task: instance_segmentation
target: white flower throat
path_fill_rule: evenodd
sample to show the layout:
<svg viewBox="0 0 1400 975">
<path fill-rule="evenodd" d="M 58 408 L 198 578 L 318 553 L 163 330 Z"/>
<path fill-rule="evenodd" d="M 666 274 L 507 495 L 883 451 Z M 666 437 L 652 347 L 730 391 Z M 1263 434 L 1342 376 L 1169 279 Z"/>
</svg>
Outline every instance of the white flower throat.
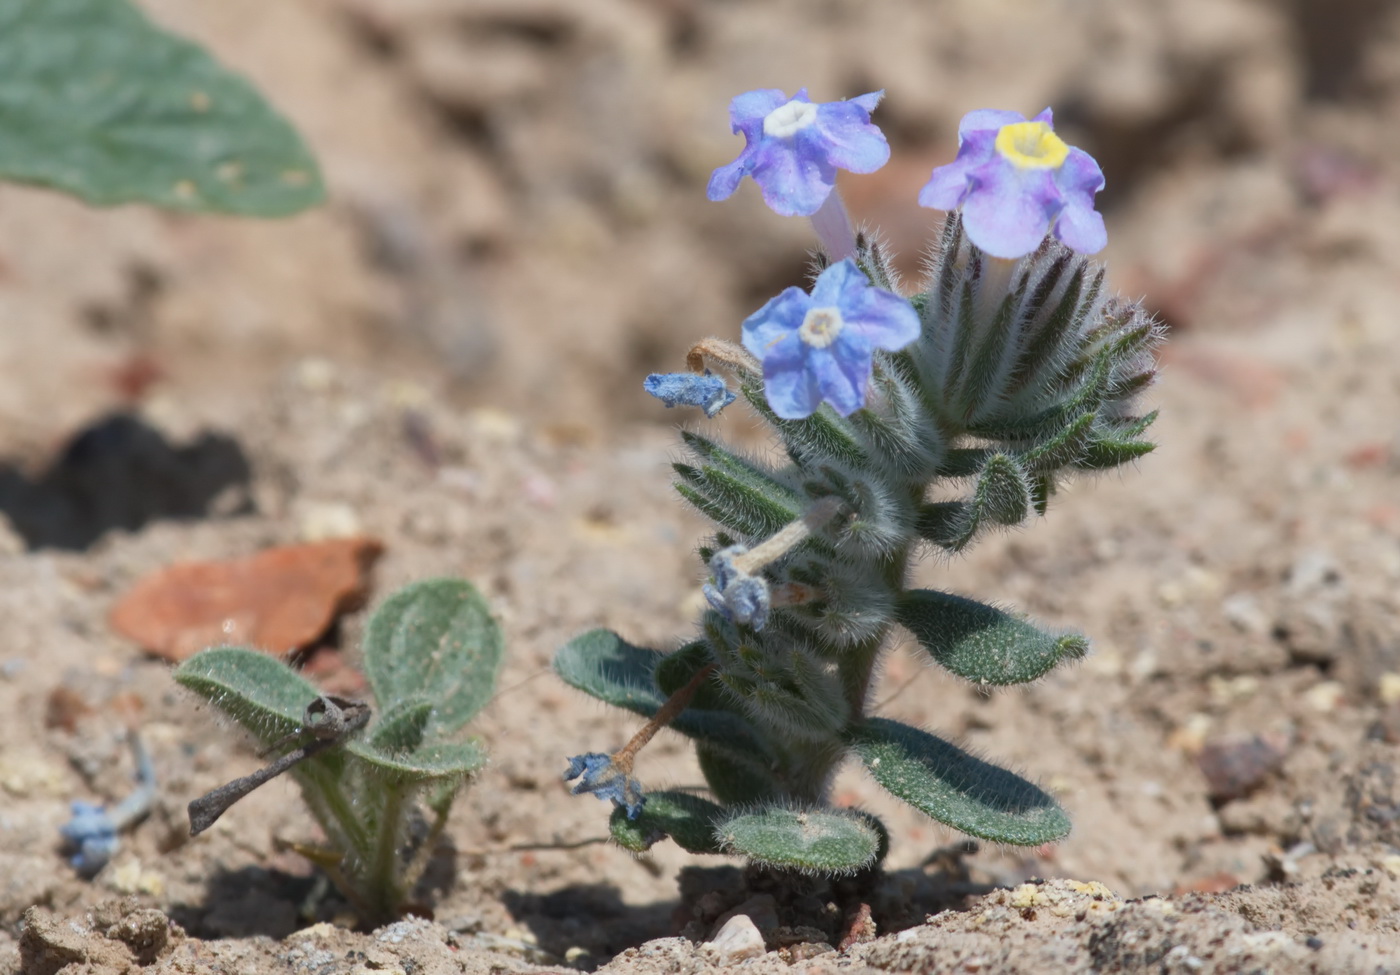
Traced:
<svg viewBox="0 0 1400 975">
<path fill-rule="evenodd" d="M 806 314 L 798 332 L 799 336 L 803 342 L 814 348 L 826 348 L 834 342 L 844 327 L 844 321 L 838 309 L 834 307 L 811 308 Z"/>
<path fill-rule="evenodd" d="M 776 138 L 788 138 L 812 124 L 816 119 L 818 106 L 813 103 L 794 99 L 775 109 L 764 118 L 763 127 L 765 135 Z"/>
</svg>

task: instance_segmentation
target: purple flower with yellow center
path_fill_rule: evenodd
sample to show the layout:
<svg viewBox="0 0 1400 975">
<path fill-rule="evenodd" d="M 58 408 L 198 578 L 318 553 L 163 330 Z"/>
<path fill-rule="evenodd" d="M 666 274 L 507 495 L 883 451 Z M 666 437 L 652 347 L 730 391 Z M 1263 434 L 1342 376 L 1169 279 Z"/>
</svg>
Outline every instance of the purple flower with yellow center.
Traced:
<svg viewBox="0 0 1400 975">
<path fill-rule="evenodd" d="M 768 404 L 780 418 L 797 419 L 808 417 L 825 401 L 844 417 L 865 405 L 874 349 L 899 350 L 920 336 L 919 317 L 907 299 L 874 286 L 852 260 L 844 260 L 827 267 L 816 280 L 810 295 L 795 286 L 786 289 L 743 323 L 743 346 L 762 362 Z"/>
<path fill-rule="evenodd" d="M 1107 237 L 1102 216 L 1094 210 L 1093 196 L 1105 186 L 1102 171 L 1090 154 L 1069 146 L 1054 131 L 1049 107 L 1032 120 L 1011 111 L 979 110 L 966 114 L 959 127 L 959 152 L 954 162 L 936 169 L 918 197 L 921 206 L 951 211 L 961 207 L 964 229 L 972 242 L 991 256 L 1013 259 L 1031 253 L 1051 230 L 1064 246 L 1084 254 L 1096 253 L 1106 245 Z"/>
<path fill-rule="evenodd" d="M 747 145 L 736 160 L 715 170 L 708 185 L 708 199 L 716 202 L 732 195 L 745 175 L 754 177 L 768 206 L 783 216 L 810 216 L 818 211 L 834 188 L 837 168 L 863 174 L 878 170 L 889 159 L 890 149 L 880 129 L 870 122 L 870 115 L 884 94 L 881 90 L 844 101 L 812 103 L 804 87 L 790 99 L 780 89 L 761 89 L 738 95 L 730 102 L 731 131 L 744 134 Z"/>
</svg>

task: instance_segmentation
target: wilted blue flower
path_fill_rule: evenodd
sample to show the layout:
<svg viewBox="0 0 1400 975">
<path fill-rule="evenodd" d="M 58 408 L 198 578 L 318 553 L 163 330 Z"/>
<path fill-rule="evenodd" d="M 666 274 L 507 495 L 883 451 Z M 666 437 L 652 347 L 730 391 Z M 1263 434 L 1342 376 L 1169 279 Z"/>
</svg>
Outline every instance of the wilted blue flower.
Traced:
<svg viewBox="0 0 1400 975">
<path fill-rule="evenodd" d="M 745 135 L 747 145 L 736 160 L 715 170 L 708 185 L 708 198 L 715 202 L 732 196 L 745 174 L 753 177 L 759 185 L 766 204 L 781 216 L 809 216 L 817 211 L 834 188 L 837 168 L 863 174 L 878 170 L 889 159 L 889 147 L 881 131 L 870 122 L 870 115 L 883 95 L 883 90 L 836 102 L 812 103 L 804 87 L 790 99 L 780 89 L 760 89 L 736 96 L 730 103 L 731 131 Z"/>
<path fill-rule="evenodd" d="M 1070 147 L 1052 131 L 1052 111 L 1048 108 L 1031 120 L 1014 111 L 976 110 L 964 116 L 959 129 L 959 149 L 956 161 L 936 169 L 918 197 L 922 206 L 950 211 L 961 207 L 964 227 L 970 240 L 988 254 L 1003 258 L 1018 258 L 1033 251 L 1050 230 L 1068 248 L 1084 254 L 1098 253 L 1108 242 L 1103 217 L 1094 210 L 1093 196 L 1105 186 L 1102 171 L 1094 159 L 1082 150 Z"/>
<path fill-rule="evenodd" d="M 92 876 L 108 863 L 119 847 L 118 825 L 109 814 L 104 806 L 79 800 L 71 802 L 72 818 L 59 829 L 61 835 L 77 851 L 69 858 L 71 863 L 83 876 Z"/>
<path fill-rule="evenodd" d="M 659 399 L 669 408 L 679 405 L 699 406 L 711 419 L 736 399 L 736 395 L 728 389 L 723 379 L 706 370 L 703 374 L 687 373 L 651 374 L 644 380 L 644 388 L 647 393 Z"/>
<path fill-rule="evenodd" d="M 844 417 L 865 405 L 874 349 L 898 350 L 916 339 L 920 333 L 919 317 L 907 299 L 874 286 L 854 262 L 848 259 L 828 266 L 817 279 L 810 295 L 795 287 L 788 288 L 743 322 L 743 346 L 762 362 L 768 403 L 779 417 L 797 420 L 811 415 L 824 400 Z"/>
<path fill-rule="evenodd" d="M 711 606 L 728 620 L 760 630 L 766 625 L 771 606 L 771 593 L 766 580 L 743 571 L 734 565 L 734 558 L 748 550 L 743 546 L 731 546 L 714 554 L 708 562 L 715 582 L 705 584 L 702 588 L 703 594 Z"/>
<path fill-rule="evenodd" d="M 610 800 L 625 810 L 629 821 L 639 817 L 646 801 L 640 783 L 628 773 L 614 764 L 614 756 L 597 753 L 590 753 L 571 757 L 568 771 L 564 775 L 565 782 L 582 777 L 571 789 L 572 794 L 592 793 L 602 800 Z"/>
</svg>

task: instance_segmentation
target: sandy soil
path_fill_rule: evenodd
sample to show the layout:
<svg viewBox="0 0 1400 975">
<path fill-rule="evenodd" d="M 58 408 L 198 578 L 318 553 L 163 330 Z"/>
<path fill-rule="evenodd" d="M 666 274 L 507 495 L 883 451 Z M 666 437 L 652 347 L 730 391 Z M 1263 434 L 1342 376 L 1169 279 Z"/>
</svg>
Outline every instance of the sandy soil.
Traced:
<svg viewBox="0 0 1400 975">
<path fill-rule="evenodd" d="M 0 970 L 59 971 L 511 971 L 566 966 L 632 973 L 704 971 L 742 958 L 711 936 L 738 907 L 772 948 L 753 970 L 1098 971 L 1400 971 L 1400 323 L 1400 14 L 1382 0 L 972 2 L 529 0 L 321 0 L 199 5 L 151 0 L 147 9 L 257 79 L 309 135 L 335 196 L 329 207 L 282 224 L 183 218 L 137 209 L 94 213 L 48 193 L 0 186 L 0 905 Z M 1077 830 L 1056 848 L 972 851 L 850 770 L 835 797 L 876 810 L 895 830 L 888 876 L 870 896 L 877 935 L 838 952 L 842 890 L 771 891 L 730 864 L 661 845 L 640 860 L 604 843 L 606 808 L 565 794 L 563 755 L 621 743 L 635 724 L 564 688 L 547 670 L 555 647 L 582 628 L 609 625 L 638 643 L 670 648 L 691 630 L 699 568 L 691 549 L 703 527 L 667 486 L 676 419 L 639 390 L 644 372 L 672 368 L 697 336 L 735 336 L 740 319 L 803 271 L 808 228 L 766 212 L 751 187 L 723 206 L 704 202 L 704 178 L 737 150 L 723 112 L 736 91 L 806 83 L 823 100 L 881 87 L 895 163 L 845 187 L 855 214 L 882 226 L 913 272 L 935 216 L 907 205 L 931 166 L 952 157 L 957 119 L 972 107 L 1056 108 L 1060 128 L 1104 163 L 1111 281 L 1155 306 L 1173 330 L 1155 400 L 1161 448 L 1134 469 L 1070 487 L 1044 519 L 958 560 L 924 563 L 919 581 L 1010 604 L 1094 638 L 1092 658 L 1027 690 L 983 697 L 893 651 L 878 691 L 883 713 L 938 729 L 1027 770 L 1072 812 Z M 501 615 L 510 653 L 499 696 L 476 723 L 494 761 L 460 803 L 423 895 L 435 918 L 357 934 L 304 862 L 277 844 L 311 835 L 291 785 L 274 782 L 189 842 L 184 803 L 258 763 L 247 743 L 172 684 L 166 666 L 113 634 L 105 614 L 138 577 L 178 559 L 235 557 L 281 542 L 359 532 L 383 539 L 373 598 L 413 578 L 450 573 L 475 579 Z M 159 804 L 95 880 L 77 878 L 58 852 L 70 799 L 119 800 L 131 787 L 122 729 L 135 712 L 161 777 Z M 682 739 L 665 735 L 645 753 L 638 774 L 653 787 L 701 781 Z M 355 613 L 330 638 L 352 662 L 364 615 Z M 755 432 L 731 409 L 715 426 L 751 443 Z M 354 685 L 334 649 L 322 661 L 329 678 Z"/>
</svg>

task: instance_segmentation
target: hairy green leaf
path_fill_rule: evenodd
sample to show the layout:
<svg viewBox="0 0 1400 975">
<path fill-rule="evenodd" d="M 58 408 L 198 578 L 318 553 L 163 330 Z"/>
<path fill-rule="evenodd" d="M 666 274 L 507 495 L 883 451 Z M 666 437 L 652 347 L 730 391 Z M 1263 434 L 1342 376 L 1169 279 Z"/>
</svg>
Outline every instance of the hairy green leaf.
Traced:
<svg viewBox="0 0 1400 975">
<path fill-rule="evenodd" d="M 596 629 L 573 638 L 558 651 L 553 662 L 555 673 L 569 685 L 611 705 L 623 708 L 645 717 L 654 715 L 666 699 L 655 686 L 652 672 L 662 657 L 659 652 L 634 646 L 610 630 Z"/>
<path fill-rule="evenodd" d="M 280 660 L 261 652 L 239 647 L 218 647 L 201 651 L 181 664 L 172 674 L 176 682 L 200 695 L 237 721 L 266 745 L 301 729 L 306 707 L 322 693 Z"/>
<path fill-rule="evenodd" d="M 953 594 L 928 590 L 911 590 L 901 595 L 896 608 L 896 619 L 915 636 L 924 650 L 939 664 L 961 677 L 979 684 L 1005 685 L 1025 683 L 1037 679 L 1063 661 L 1083 658 L 1088 650 L 1088 641 L 1079 634 L 1052 636 L 1027 623 L 991 606 Z"/>
<path fill-rule="evenodd" d="M 409 752 L 389 752 L 362 741 L 352 741 L 345 751 L 367 764 L 370 773 L 386 784 L 397 785 L 461 779 L 481 768 L 486 763 L 486 753 L 476 741 L 469 740 L 458 742 L 443 742 L 428 744 Z"/>
<path fill-rule="evenodd" d="M 373 614 L 365 631 L 364 656 L 366 673 L 380 707 L 388 712 L 407 700 L 432 700 L 435 705 L 424 734 L 432 739 L 450 736 L 460 729 L 490 700 L 503 656 L 503 638 L 485 600 L 468 581 L 444 578 L 414 582 L 391 595 Z"/>
<path fill-rule="evenodd" d="M 1000 525 L 1016 525 L 1025 519 L 1029 512 L 1031 500 L 1031 488 L 1024 470 L 1015 459 L 1005 454 L 995 454 L 986 461 L 975 487 L 972 502 L 979 522 L 985 519 Z"/>
<path fill-rule="evenodd" d="M 1038 787 L 1007 770 L 984 761 L 927 732 L 886 719 L 872 718 L 851 730 L 849 742 L 875 780 L 894 795 L 937 820 L 979 838 L 1019 846 L 1033 846 L 1063 838 L 1071 829 L 1069 819 L 1053 798 Z"/>
<path fill-rule="evenodd" d="M 717 829 L 717 838 L 725 851 L 745 856 L 751 860 L 771 866 L 824 875 L 850 873 L 874 864 L 881 847 L 881 835 L 861 814 L 832 809 L 799 810 L 776 806 L 737 814 L 722 822 Z"/>
<path fill-rule="evenodd" d="M 287 121 L 265 102 L 251 84 L 218 64 L 197 45 L 156 27 L 126 0 L 5 0 L 0 9 L 0 176 L 62 190 L 98 206 L 142 201 L 169 208 L 268 217 L 288 215 L 321 202 L 325 194 L 315 159 Z"/>
</svg>

